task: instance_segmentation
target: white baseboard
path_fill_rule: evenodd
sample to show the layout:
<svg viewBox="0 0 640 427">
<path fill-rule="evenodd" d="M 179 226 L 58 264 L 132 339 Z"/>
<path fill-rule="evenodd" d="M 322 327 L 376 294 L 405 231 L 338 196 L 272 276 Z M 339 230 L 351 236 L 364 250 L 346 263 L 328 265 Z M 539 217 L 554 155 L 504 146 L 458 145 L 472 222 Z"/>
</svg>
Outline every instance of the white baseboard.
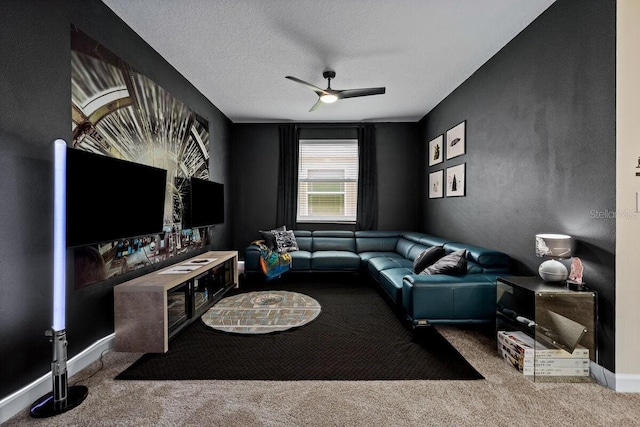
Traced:
<svg viewBox="0 0 640 427">
<path fill-rule="evenodd" d="M 640 374 L 616 374 L 616 378 L 615 389 L 617 392 L 628 393 L 640 393 Z"/>
<path fill-rule="evenodd" d="M 52 391 L 52 372 L 49 373 L 34 381 L 30 384 L 8 396 L 0 401 L 0 424 L 5 422 L 20 412 L 28 408 L 37 400 L 41 397 Z M 70 378 L 94 362 L 100 359 L 103 352 L 114 348 L 115 334 L 111 334 L 103 338 L 84 350 L 80 353 L 67 361 L 67 367 L 68 377 Z"/>
<path fill-rule="evenodd" d="M 616 374 L 606 369 L 602 366 L 591 361 L 591 376 L 600 384 L 617 392 L 626 393 L 640 393 L 640 374 Z"/>
</svg>

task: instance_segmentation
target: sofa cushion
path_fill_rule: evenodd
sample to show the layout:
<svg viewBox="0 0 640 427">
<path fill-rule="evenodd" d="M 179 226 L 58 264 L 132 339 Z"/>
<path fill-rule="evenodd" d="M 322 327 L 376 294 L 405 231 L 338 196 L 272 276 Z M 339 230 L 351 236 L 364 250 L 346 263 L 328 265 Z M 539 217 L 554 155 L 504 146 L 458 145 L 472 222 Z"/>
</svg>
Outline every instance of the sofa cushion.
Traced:
<svg viewBox="0 0 640 427">
<path fill-rule="evenodd" d="M 360 231 L 356 233 L 356 248 L 358 253 L 367 252 L 394 252 L 399 237 L 399 233 L 383 232 L 378 233 L 370 231 L 368 232 Z"/>
<path fill-rule="evenodd" d="M 445 255 L 445 251 L 443 246 L 433 246 L 426 249 L 414 260 L 413 267 L 413 272 L 417 274 L 421 273 L 425 268 L 433 264 Z"/>
<path fill-rule="evenodd" d="M 392 257 L 385 257 L 371 258 L 368 265 L 371 276 L 379 283 L 380 277 L 380 273 L 385 270 L 397 268 L 407 268 L 412 271 L 413 266 L 413 262 L 405 258 L 398 256 Z"/>
<path fill-rule="evenodd" d="M 415 245 L 411 247 L 406 256 L 406 258 L 412 261 L 412 262 L 422 253 L 430 247 L 431 246 L 426 246 L 419 243 L 416 243 Z"/>
<path fill-rule="evenodd" d="M 466 252 L 465 248 L 451 253 L 441 258 L 433 264 L 425 268 L 420 274 L 432 275 L 439 274 L 443 274 L 455 276 L 460 276 L 465 274 L 467 270 Z"/>
<path fill-rule="evenodd" d="M 379 283 L 381 287 L 390 297 L 396 304 L 402 304 L 403 277 L 412 274 L 412 268 L 392 268 L 380 272 Z"/>
<path fill-rule="evenodd" d="M 321 230 L 312 232 L 313 238 L 313 252 L 329 250 L 348 251 L 355 253 L 356 251 L 354 232 L 345 230 L 329 231 Z"/>
<path fill-rule="evenodd" d="M 294 252 L 290 252 L 289 254 L 292 260 L 291 265 L 292 270 L 311 270 L 311 252 L 303 250 L 299 250 Z"/>
<path fill-rule="evenodd" d="M 293 252 L 299 250 L 296 240 L 296 238 L 293 231 L 283 231 L 273 230 L 273 234 L 277 248 L 277 251 L 280 253 Z"/>
<path fill-rule="evenodd" d="M 467 260 L 467 269 L 466 274 L 477 274 L 486 273 L 487 271 L 483 267 L 476 263 L 477 262 Z"/>
<path fill-rule="evenodd" d="M 277 248 L 274 235 L 274 231 L 286 231 L 286 226 L 282 226 L 268 231 L 264 230 L 259 230 L 259 232 L 265 242 L 265 244 L 269 249 L 274 250 Z"/>
<path fill-rule="evenodd" d="M 322 251 L 316 251 L 311 254 L 311 269 L 316 270 L 331 270 L 335 271 L 344 270 L 357 271 L 360 267 L 360 258 L 355 252 L 336 250 L 324 250 Z"/>
<path fill-rule="evenodd" d="M 416 245 L 416 242 L 406 239 L 402 237 L 398 239 L 396 246 L 395 251 L 403 257 L 405 258 L 409 258 L 409 253 L 412 248 Z M 426 250 L 426 247 L 422 248 Z"/>
<path fill-rule="evenodd" d="M 311 231 L 303 230 L 294 230 L 294 235 L 295 235 L 299 250 L 307 251 L 312 252 L 312 235 Z"/>
<path fill-rule="evenodd" d="M 361 260 L 361 268 L 365 271 L 368 267 L 368 263 L 370 259 L 377 258 L 401 258 L 401 256 L 395 252 L 362 252 L 358 254 Z"/>
<path fill-rule="evenodd" d="M 510 257 L 504 253 L 498 251 L 477 246 L 455 242 L 451 242 L 444 245 L 445 249 L 448 253 L 463 249 L 467 251 L 466 257 L 468 261 L 474 261 L 485 269 L 488 270 L 505 271 L 509 269 L 510 263 Z"/>
</svg>

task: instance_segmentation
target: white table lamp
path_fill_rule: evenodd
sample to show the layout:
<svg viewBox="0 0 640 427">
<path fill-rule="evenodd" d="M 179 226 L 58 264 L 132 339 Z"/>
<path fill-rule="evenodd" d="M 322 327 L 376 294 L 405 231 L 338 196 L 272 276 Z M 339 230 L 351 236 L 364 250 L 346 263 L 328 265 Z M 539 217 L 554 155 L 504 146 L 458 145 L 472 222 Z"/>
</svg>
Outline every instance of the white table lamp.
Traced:
<svg viewBox="0 0 640 427">
<path fill-rule="evenodd" d="M 539 257 L 545 257 L 550 259 L 542 263 L 538 270 L 540 277 L 546 282 L 562 282 L 566 280 L 569 274 L 567 268 L 557 260 L 571 257 L 572 251 L 571 245 L 572 241 L 571 236 L 560 234 L 536 234 L 536 255 Z"/>
</svg>

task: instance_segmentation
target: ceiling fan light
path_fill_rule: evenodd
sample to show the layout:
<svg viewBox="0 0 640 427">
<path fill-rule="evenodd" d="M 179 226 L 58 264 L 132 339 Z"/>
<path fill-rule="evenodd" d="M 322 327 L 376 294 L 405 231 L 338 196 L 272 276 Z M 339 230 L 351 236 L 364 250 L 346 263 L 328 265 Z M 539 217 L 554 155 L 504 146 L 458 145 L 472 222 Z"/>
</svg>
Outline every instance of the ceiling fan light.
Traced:
<svg viewBox="0 0 640 427">
<path fill-rule="evenodd" d="M 338 98 L 336 95 L 332 94 L 322 94 L 324 95 L 320 96 L 320 100 L 324 103 L 331 103 L 336 102 Z"/>
</svg>

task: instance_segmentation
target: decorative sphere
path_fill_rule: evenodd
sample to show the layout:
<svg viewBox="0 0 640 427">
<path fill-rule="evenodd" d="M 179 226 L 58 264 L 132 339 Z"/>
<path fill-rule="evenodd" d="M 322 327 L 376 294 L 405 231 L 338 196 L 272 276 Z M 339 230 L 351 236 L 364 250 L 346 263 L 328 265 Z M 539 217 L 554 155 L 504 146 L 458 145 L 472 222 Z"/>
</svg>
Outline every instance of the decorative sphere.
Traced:
<svg viewBox="0 0 640 427">
<path fill-rule="evenodd" d="M 561 282 L 567 279 L 568 275 L 568 270 L 563 264 L 556 260 L 548 260 L 541 264 L 538 271 L 540 276 L 544 281 L 549 282 Z"/>
</svg>

